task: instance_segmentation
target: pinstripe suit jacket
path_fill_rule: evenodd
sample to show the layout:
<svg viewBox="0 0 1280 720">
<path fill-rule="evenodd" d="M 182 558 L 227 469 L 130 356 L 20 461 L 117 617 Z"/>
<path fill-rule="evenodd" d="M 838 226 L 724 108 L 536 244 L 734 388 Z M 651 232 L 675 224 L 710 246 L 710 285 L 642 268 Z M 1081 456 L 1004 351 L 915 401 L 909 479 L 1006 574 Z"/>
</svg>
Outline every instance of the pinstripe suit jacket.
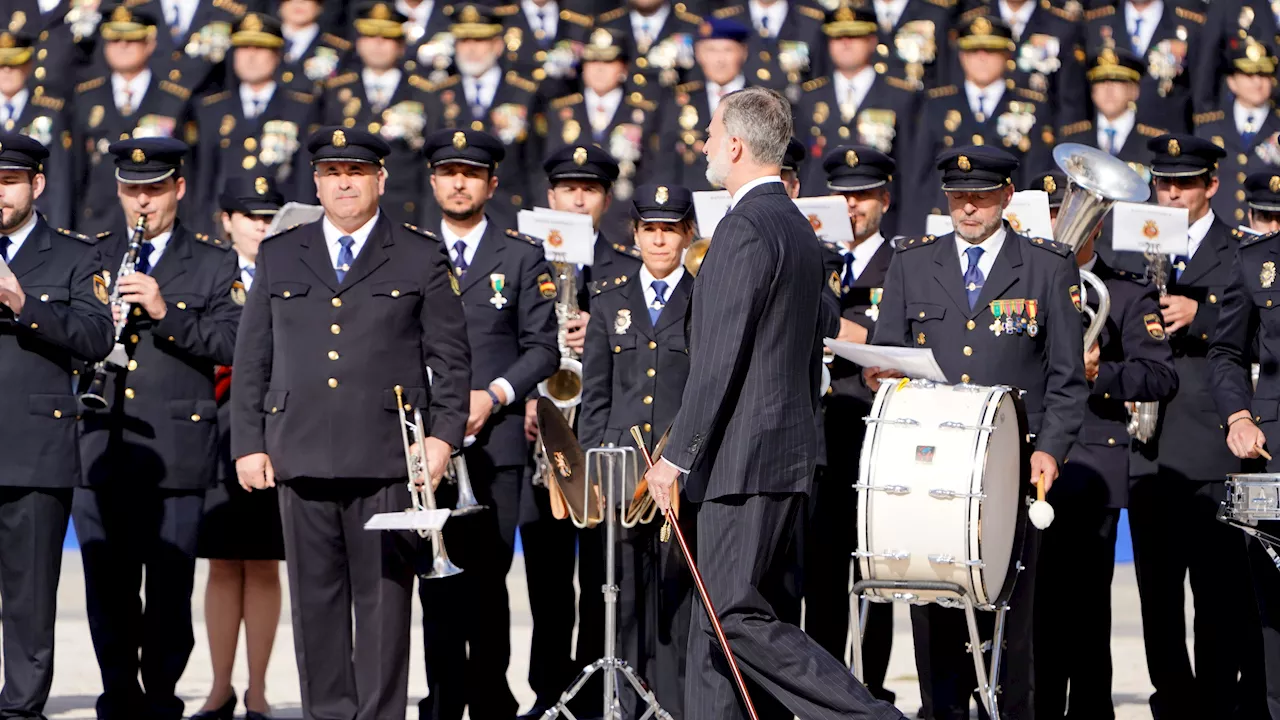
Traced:
<svg viewBox="0 0 1280 720">
<path fill-rule="evenodd" d="M 695 283 L 691 309 L 690 374 L 666 450 L 667 459 L 690 473 L 685 487 L 690 500 L 699 501 L 737 494 L 809 492 L 817 455 L 817 441 L 814 418 L 820 370 L 819 308 L 824 285 L 823 252 L 810 226 L 779 183 L 767 183 L 750 190 L 722 220 Z"/>
</svg>

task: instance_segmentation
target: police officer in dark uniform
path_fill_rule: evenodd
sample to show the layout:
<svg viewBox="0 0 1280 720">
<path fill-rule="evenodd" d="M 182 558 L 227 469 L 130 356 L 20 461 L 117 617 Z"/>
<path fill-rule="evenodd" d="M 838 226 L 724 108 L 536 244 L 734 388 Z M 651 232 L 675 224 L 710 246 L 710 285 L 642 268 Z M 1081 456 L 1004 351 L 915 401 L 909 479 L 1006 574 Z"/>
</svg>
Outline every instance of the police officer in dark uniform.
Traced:
<svg viewBox="0 0 1280 720">
<path fill-rule="evenodd" d="M 853 522 L 857 500 L 853 485 L 857 480 L 865 417 L 870 414 L 873 395 L 861 379 L 861 368 L 837 356 L 829 366 L 832 389 L 822 398 L 827 466 L 821 470 L 809 505 L 804 580 L 806 632 L 836 658 L 844 658 L 849 636 L 849 586 L 851 553 L 857 548 Z M 841 260 L 839 279 L 841 317 L 852 325 L 853 335 L 842 339 L 866 343 L 874 333 L 886 278 L 895 249 L 881 231 L 881 223 L 892 206 L 891 184 L 896 165 L 889 156 L 867 145 L 835 146 L 823 159 L 828 194 L 840 196 L 846 201 L 855 239 L 852 243 L 832 243 Z M 874 696 L 892 703 L 894 694 L 884 688 L 893 631 L 891 604 L 871 604 L 863 642 L 867 664 L 863 679 Z"/>
<path fill-rule="evenodd" d="M 312 202 L 316 192 L 303 142 L 320 115 L 313 95 L 289 89 L 282 76 L 280 66 L 284 42 L 279 21 L 264 14 L 248 13 L 230 39 L 233 49 L 231 59 L 232 69 L 226 90 L 200 99 L 196 104 L 195 115 L 199 131 L 197 170 L 199 174 L 196 208 L 198 221 L 213 223 L 219 212 L 217 197 L 228 178 L 249 172 L 271 177 L 287 201 Z"/>
<path fill-rule="evenodd" d="M 390 2 L 365 2 L 355 10 L 356 54 L 360 61 L 360 70 L 346 73 L 327 81 L 323 104 L 325 124 L 367 128 L 370 133 L 379 134 L 393 149 L 383 164 L 391 180 L 383 199 L 384 212 L 395 222 L 416 222 L 422 210 L 422 199 L 428 190 L 427 178 L 428 170 L 423 152 L 428 120 L 426 114 L 432 103 L 426 80 L 403 69 L 404 35 L 405 16 L 396 11 Z"/>
<path fill-rule="evenodd" d="M 1168 133 L 1165 128 L 1138 122 L 1136 107 L 1141 91 L 1141 80 L 1146 69 L 1141 60 L 1128 49 L 1107 47 L 1100 50 L 1090 58 L 1086 76 L 1091 88 L 1092 105 L 1095 111 L 1093 120 L 1082 120 L 1062 126 L 1059 135 L 1062 142 L 1078 143 L 1101 149 L 1128 163 L 1132 169 L 1149 178 L 1152 153 L 1148 147 L 1149 139 Z"/>
<path fill-rule="evenodd" d="M 873 340 L 875 344 L 931 348 L 949 382 L 1010 385 L 1024 390 L 1030 432 L 1036 434 L 1036 447 L 1030 458 L 1030 478 L 1053 484 L 1083 421 L 1088 393 L 1078 305 L 1079 273 L 1068 245 L 1017 235 L 1000 217 L 1014 190 L 1010 183 L 1019 163 L 1013 155 L 996 148 L 965 146 L 941 153 L 937 163 L 957 233 L 900 239 L 886 279 Z M 1036 533 L 1028 531 L 1021 571 L 1012 596 L 1006 641 L 1009 652 L 1002 677 L 990 681 L 1002 685 L 1002 717 L 1032 717 L 1032 599 L 1035 588 Z M 972 661 L 965 648 L 967 636 L 961 611 L 928 605 L 933 716 L 955 718 L 967 716 L 973 683 Z M 999 300 L 1037 300 L 1038 333 L 993 335 L 989 329 Z M 871 389 L 878 389 L 878 368 L 863 370 Z M 990 634 L 992 616 L 983 612 L 978 621 L 984 635 Z"/>
<path fill-rule="evenodd" d="M 947 42 L 939 40 L 947 36 L 953 27 L 956 14 L 956 0 L 872 0 L 871 4 L 876 16 L 879 29 L 876 50 L 876 68 L 878 73 L 906 81 L 915 90 L 926 90 L 944 86 L 950 82 L 955 60 Z"/>
<path fill-rule="evenodd" d="M 1280 118 L 1272 98 L 1276 85 L 1277 57 L 1265 44 L 1247 36 L 1230 44 L 1226 52 L 1226 85 L 1231 92 L 1230 99 L 1225 98 L 1220 109 L 1195 116 L 1195 136 L 1209 140 L 1227 152 L 1219 175 L 1219 189 L 1212 201 L 1214 212 L 1226 222 L 1236 225 L 1246 225 L 1245 179 L 1248 174 L 1258 172 L 1274 172 L 1280 169 L 1280 143 L 1275 136 L 1280 130 Z"/>
<path fill-rule="evenodd" d="M 326 126 L 307 140 L 325 219 L 275 235 L 260 246 L 236 352 L 232 388 L 232 451 L 242 487 L 260 489 L 274 485 L 279 491 L 304 715 L 311 717 L 350 717 L 369 720 L 403 715 L 406 707 L 416 535 L 368 532 L 362 528 L 374 513 L 401 511 L 410 506 L 409 482 L 439 481 L 454 449 L 461 449 L 466 428 L 471 360 L 457 280 L 436 234 L 392 222 L 378 211 L 378 199 L 387 180 L 380 163 L 391 151 L 383 139 L 361 130 Z M 395 388 L 403 388 L 403 403 L 423 411 L 426 437 L 421 439 L 430 477 L 407 478 Z"/>
<path fill-rule="evenodd" d="M 244 19 L 249 11 L 257 9 L 258 2 L 252 0 L 243 3 L 236 0 L 147 0 L 132 6 L 135 11 L 155 19 L 158 30 L 155 37 L 159 74 L 197 96 L 220 90 L 231 74 L 226 62 L 234 43 L 230 41 L 234 30 Z"/>
<path fill-rule="evenodd" d="M 313 91 L 315 85 L 323 83 L 341 73 L 351 60 L 352 42 L 348 39 L 330 32 L 324 32 L 322 26 L 325 9 L 321 0 L 281 0 L 277 12 L 285 42 L 282 59 L 283 68 L 282 79 L 287 83 L 293 82 L 301 91 Z M 337 27 L 325 23 L 323 27 Z"/>
<path fill-rule="evenodd" d="M 501 6 L 495 11 L 504 18 L 506 51 L 505 64 L 523 77 L 531 78 L 539 84 L 539 94 L 542 99 L 548 100 L 570 94 L 577 85 L 578 64 L 573 49 L 575 44 L 586 45 L 594 22 L 591 16 L 569 9 L 547 0 L 540 2 L 520 2 Z"/>
<path fill-rule="evenodd" d="M 80 471 L 75 421 L 80 408 L 70 391 L 77 362 L 97 362 L 111 350 L 112 330 L 106 287 L 100 274 L 103 262 L 93 239 L 55 227 L 37 213 L 33 203 L 47 184 L 40 167 L 49 152 L 37 141 L 11 132 L 0 132 L 0 199 L 6 208 L 0 216 L 0 258 L 12 273 L 0 279 L 0 404 L 11 410 L 0 414 L 0 430 L 7 446 L 0 458 L 0 546 L 0 590 L 4 595 L 4 651 L 6 682 L 0 693 L 0 715 L 41 718 L 53 679 L 55 610 L 64 536 Z"/>
<path fill-rule="evenodd" d="M 668 0 L 628 0 L 620 6 L 611 9 L 596 17 L 595 26 L 607 29 L 628 40 L 627 57 L 631 59 L 630 73 L 636 85 L 671 88 L 688 78 L 695 65 L 693 50 L 694 41 L 701 36 L 702 17 L 689 11 L 684 3 L 672 3 Z"/>
<path fill-rule="evenodd" d="M 36 205 L 54 227 L 68 227 L 72 218 L 72 183 L 73 163 L 68 113 L 63 97 L 50 94 L 31 79 L 35 53 L 32 37 L 0 30 L 0 66 L 10 70 L 0 73 L 0 130 L 19 133 L 37 140 L 48 152 L 43 165 L 44 175 L 53 181 L 53 186 L 46 186 Z"/>
<path fill-rule="evenodd" d="M 1246 179 L 1245 186 L 1249 208 L 1249 225 L 1255 233 L 1265 234 L 1280 231 L 1280 200 L 1275 199 L 1280 191 L 1280 181 L 1272 178 L 1280 177 L 1280 173 L 1270 173 L 1264 172 L 1251 175 Z"/>
<path fill-rule="evenodd" d="M 782 92 L 794 105 L 800 98 L 801 84 L 812 77 L 826 74 L 830 70 L 822 28 L 825 17 L 824 10 L 812 5 L 772 1 L 766 2 L 731 2 L 711 13 L 717 19 L 733 19 L 753 29 L 747 43 L 748 55 L 745 74 L 754 86 L 763 86 Z"/>
<path fill-rule="evenodd" d="M 1229 98 L 1221 79 L 1232 72 L 1226 53 L 1233 45 L 1241 40 L 1240 33 L 1253 37 L 1272 48 L 1280 46 L 1280 18 L 1270 2 L 1263 0 L 1230 0 L 1220 3 L 1208 3 L 1205 8 L 1206 20 L 1200 35 L 1199 45 L 1202 49 L 1201 60 L 1191 67 L 1195 112 L 1210 112 L 1219 108 L 1222 100 Z"/>
<path fill-rule="evenodd" d="M 406 48 L 406 69 L 418 72 L 433 82 L 441 82 L 449 76 L 453 62 L 455 47 L 449 39 L 453 13 L 456 6 L 430 0 L 405 0 L 396 6 L 410 18 L 405 28 Z"/>
<path fill-rule="evenodd" d="M 960 64 L 966 79 L 959 85 L 948 85 L 928 91 L 911 158 L 915 167 L 903 173 L 909 173 L 908 186 L 921 189 L 914 208 L 903 215 L 907 232 L 917 232 L 922 229 L 925 214 L 941 212 L 943 197 L 927 189 L 938 186 L 938 173 L 931 160 L 949 146 L 964 144 L 987 145 L 1004 149 L 1018 159 L 1017 174 L 1011 178 L 1015 185 L 1024 185 L 1036 174 L 1052 168 L 1051 148 L 1054 138 L 1054 113 L 1043 93 L 1017 86 L 1012 78 L 1007 78 L 1007 65 L 1016 47 L 1009 27 L 1002 19 L 979 16 L 960 28 L 957 43 Z"/>
<path fill-rule="evenodd" d="M 0 4 L 0 17 L 8 19 L 4 26 L 12 33 L 29 36 L 35 44 L 35 56 L 32 73 L 36 85 L 42 87 L 51 98 L 65 99 L 70 97 L 76 83 L 91 61 L 99 19 L 97 6 L 90 7 L 70 0 L 62 0 L 46 10 L 46 4 L 35 0 L 2 0 Z"/>
<path fill-rule="evenodd" d="M 185 125 L 188 116 L 190 91 L 168 79 L 159 71 L 162 62 L 155 56 L 157 27 L 154 17 L 121 5 L 104 11 L 99 29 L 107 70 L 78 84 L 73 101 L 72 146 L 76 160 L 72 195 L 78 209 L 75 222 L 77 231 L 90 235 L 105 231 L 120 232 L 125 224 L 118 197 L 115 170 L 108 151 L 110 145 L 125 136 L 160 137 L 179 137 L 194 143 L 195 138 Z M 150 69 L 154 57 L 156 70 Z"/>
<path fill-rule="evenodd" d="M 1167 295 L 1160 298 L 1164 330 L 1169 336 L 1179 380 L 1178 393 L 1161 405 L 1156 434 L 1148 443 L 1134 441 L 1129 516 L 1140 595 L 1148 670 L 1155 690 L 1149 703 L 1158 717 L 1228 717 L 1239 698 L 1247 696 L 1245 685 L 1236 678 L 1258 668 L 1249 666 L 1258 631 L 1245 612 L 1247 568 L 1244 535 L 1214 518 L 1224 494 L 1224 475 L 1241 470 L 1241 463 L 1222 442 L 1205 443 L 1207 438 L 1222 438 L 1225 424 L 1215 415 L 1207 351 L 1219 319 L 1223 296 L 1232 281 L 1231 261 L 1243 233 L 1224 223 L 1209 207 L 1219 184 L 1215 169 L 1226 153 L 1212 142 L 1187 135 L 1167 135 L 1150 141 L 1157 201 L 1164 206 L 1188 209 L 1190 252 L 1173 260 L 1167 276 Z M 1187 652 L 1183 586 L 1189 573 L 1195 605 L 1195 673 Z"/>
<path fill-rule="evenodd" d="M 239 272 L 229 243 L 189 232 L 177 218 L 178 204 L 187 187 L 181 172 L 187 145 L 168 137 L 119 141 L 111 145 L 127 227 L 100 245 L 110 285 L 131 308 L 120 340 L 128 358 L 124 367 L 105 365 L 104 410 L 85 408 L 80 425 L 84 483 L 75 493 L 73 515 L 82 550 L 89 622 L 104 686 L 96 707 L 99 718 L 181 718 L 185 703 L 173 693 L 194 644 L 191 611 L 198 531 L 205 491 L 216 482 L 219 468 L 214 367 L 231 363 L 243 296 L 232 291 Z M 147 218 L 133 274 L 119 275 L 138 218 Z M 145 570 L 145 611 L 137 599 Z M 82 373 L 82 386 L 96 373 Z"/>
<path fill-rule="evenodd" d="M 1130 49 L 1139 57 L 1145 69 L 1137 111 L 1139 120 L 1169 128 L 1174 133 L 1190 131 L 1192 115 L 1192 68 L 1203 62 L 1215 63 L 1216 51 L 1198 42 L 1205 22 L 1203 5 L 1175 0 L 1157 3 L 1146 0 L 1100 0 L 1085 12 L 1086 46 L 1092 54 L 1106 47 Z"/>
<path fill-rule="evenodd" d="M 432 168 L 432 188 L 444 215 L 440 235 L 460 285 L 472 357 L 470 407 L 467 434 L 476 440 L 463 452 L 476 495 L 491 511 L 459 518 L 450 523 L 451 558 L 465 571 L 459 577 L 420 583 L 430 694 L 419 706 L 424 717 L 460 720 L 467 706 L 471 717 L 510 719 L 518 706 L 506 683 L 505 674 L 510 657 L 509 611 L 505 580 L 513 554 L 524 466 L 530 447 L 524 436 L 523 400 L 559 366 L 554 307 L 555 289 L 541 243 L 487 218 L 484 209 L 499 182 L 493 173 L 505 155 L 501 142 L 484 132 L 448 128 L 431 134 L 424 149 Z M 451 503 L 449 488 L 441 492 L 439 502 Z M 461 616 L 484 618 L 484 622 L 458 622 Z"/>
<path fill-rule="evenodd" d="M 1069 705 L 1071 717 L 1114 717 L 1111 675 L 1111 582 L 1114 569 L 1116 536 L 1121 508 L 1125 506 L 1129 490 L 1127 402 L 1164 402 L 1178 387 L 1172 353 L 1160 318 L 1157 289 L 1142 276 L 1111 268 L 1094 251 L 1094 244 L 1102 229 L 1101 223 L 1093 234 L 1079 243 L 1076 257 L 1082 271 L 1091 272 L 1106 284 L 1111 307 L 1096 345 L 1085 350 L 1085 372 L 1091 386 L 1085 418 L 1061 475 L 1046 498 L 1055 509 L 1055 522 L 1043 532 L 1035 596 L 1036 688 L 1036 717 L 1064 719 Z M 1060 171 L 1034 178 L 1032 188 L 1046 191 L 1055 218 L 1069 183 Z M 1096 308 L 1096 295 L 1089 285 L 1089 303 Z"/>
<path fill-rule="evenodd" d="M 828 14 L 823 26 L 833 72 L 805 83 L 803 93 L 797 106 L 798 134 L 814 158 L 828 156 L 828 145 L 859 144 L 872 147 L 894 159 L 897 166 L 906 168 L 905 156 L 911 145 L 910 130 L 916 117 L 921 96 L 904 80 L 878 71 L 874 66 L 877 28 L 875 14 L 870 8 L 843 5 Z M 827 174 L 820 163 L 810 163 L 802 183 L 804 194 L 815 196 L 827 194 Z M 891 209 L 884 228 L 891 234 L 896 228 L 896 209 Z M 889 191 L 899 197 L 896 174 L 889 184 Z"/>
<path fill-rule="evenodd" d="M 1255 459 L 1267 443 L 1267 433 L 1275 433 L 1280 413 L 1275 398 L 1278 366 L 1275 346 L 1276 320 L 1272 315 L 1276 260 L 1279 253 L 1273 226 L 1271 235 L 1243 239 L 1233 264 L 1234 277 L 1223 298 L 1222 309 L 1208 355 L 1212 391 L 1219 414 L 1228 428 L 1226 444 L 1238 458 Z M 1251 537 L 1247 540 L 1253 590 L 1261 617 L 1266 683 L 1266 701 L 1270 716 L 1280 714 L 1280 576 L 1261 541 Z M 1280 211 L 1280 174 L 1255 174 L 1247 180 L 1251 213 Z M 1260 370 L 1255 391 L 1248 366 L 1255 352 L 1259 355 Z M 1275 535 L 1274 523 L 1261 523 L 1259 530 Z M 1273 461 L 1267 461 L 1267 471 L 1275 472 Z M 1268 229 L 1255 222 L 1254 229 Z"/>
</svg>

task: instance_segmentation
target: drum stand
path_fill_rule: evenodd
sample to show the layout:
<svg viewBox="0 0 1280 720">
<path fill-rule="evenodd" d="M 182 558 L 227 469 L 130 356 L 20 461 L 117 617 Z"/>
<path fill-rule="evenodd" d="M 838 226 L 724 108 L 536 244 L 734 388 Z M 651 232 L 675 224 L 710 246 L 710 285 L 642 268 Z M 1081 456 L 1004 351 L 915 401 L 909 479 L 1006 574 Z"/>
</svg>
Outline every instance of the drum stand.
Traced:
<svg viewBox="0 0 1280 720">
<path fill-rule="evenodd" d="M 1280 554 L 1276 551 L 1275 546 L 1280 544 L 1280 538 L 1258 529 L 1254 525 L 1236 518 L 1228 506 L 1228 502 L 1223 501 L 1220 506 L 1217 516 L 1218 520 L 1241 530 L 1258 541 L 1278 570 L 1280 570 Z"/>
<path fill-rule="evenodd" d="M 871 599 L 862 595 L 864 591 L 874 589 L 895 591 L 893 599 L 911 603 L 917 597 L 908 591 L 917 590 L 952 593 L 959 599 L 937 603 L 945 607 L 961 607 L 964 611 L 970 640 L 968 644 L 973 660 L 980 699 L 991 720 L 999 720 L 998 703 L 998 682 L 1003 656 L 1003 644 L 1008 604 L 995 605 L 996 616 L 992 641 L 983 642 L 977 627 L 976 614 L 977 607 L 968 592 L 959 584 L 946 582 L 863 580 L 855 583 L 850 596 L 851 628 L 858 629 L 852 643 L 853 674 L 861 682 L 863 678 L 862 637 L 865 630 L 863 617 L 866 603 Z M 984 655 L 989 649 L 992 654 L 989 670 L 984 661 Z"/>
<path fill-rule="evenodd" d="M 562 715 L 570 720 L 578 720 L 566 706 L 597 671 L 603 673 L 603 720 L 622 720 L 623 714 L 618 692 L 620 675 L 628 681 L 648 709 L 636 720 L 672 720 L 671 715 L 660 707 L 655 696 L 635 670 L 617 656 L 617 608 L 619 588 L 616 584 L 617 523 L 621 522 L 626 527 L 633 527 L 618 519 L 618 514 L 623 512 L 639 478 L 636 451 L 630 447 L 591 448 L 586 452 L 587 478 L 584 493 L 584 512 L 589 515 L 592 486 L 598 486 L 603 499 L 606 534 L 606 579 L 602 590 L 605 606 L 605 639 L 604 656 L 585 667 L 570 686 L 562 693 L 557 704 L 543 713 L 542 720 L 553 720 Z"/>
</svg>

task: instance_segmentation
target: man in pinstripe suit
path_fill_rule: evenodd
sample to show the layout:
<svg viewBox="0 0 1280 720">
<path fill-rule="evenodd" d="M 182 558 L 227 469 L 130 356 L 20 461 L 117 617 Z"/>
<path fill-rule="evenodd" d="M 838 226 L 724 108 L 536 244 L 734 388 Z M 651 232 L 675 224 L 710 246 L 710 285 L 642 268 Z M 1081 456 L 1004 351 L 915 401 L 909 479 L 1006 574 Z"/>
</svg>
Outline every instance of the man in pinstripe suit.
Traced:
<svg viewBox="0 0 1280 720">
<path fill-rule="evenodd" d="M 786 707 L 785 718 L 795 714 L 808 720 L 866 718 L 897 720 L 904 717 L 889 704 L 875 699 L 842 665 L 797 627 L 780 621 L 768 598 L 778 597 L 797 522 L 812 484 L 817 451 L 814 415 L 817 403 L 821 356 L 820 305 L 825 282 L 822 252 L 805 217 L 796 209 L 779 178 L 781 162 L 792 132 L 791 110 L 785 99 L 771 91 L 751 87 L 725 96 L 711 119 L 706 147 L 708 180 L 731 191 L 734 204 L 719 226 L 694 288 L 690 334 L 691 371 L 663 460 L 646 475 L 655 501 L 665 510 L 674 481 L 684 472 L 687 498 L 701 503 L 698 518 L 698 562 L 727 637 L 746 677 Z M 700 612 L 691 632 L 687 660 L 686 715 L 701 720 L 728 720 L 745 716 L 707 618 Z"/>
</svg>

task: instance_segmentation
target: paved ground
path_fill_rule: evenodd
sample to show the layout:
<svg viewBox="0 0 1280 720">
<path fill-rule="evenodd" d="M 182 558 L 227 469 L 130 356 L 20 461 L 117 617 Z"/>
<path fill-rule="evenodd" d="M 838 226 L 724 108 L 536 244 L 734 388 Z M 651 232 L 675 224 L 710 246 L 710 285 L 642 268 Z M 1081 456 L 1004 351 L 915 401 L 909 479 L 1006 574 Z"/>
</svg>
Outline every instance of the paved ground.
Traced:
<svg viewBox="0 0 1280 720">
<path fill-rule="evenodd" d="M 47 713 L 52 720 L 94 718 L 93 707 L 101 683 L 84 614 L 84 590 L 79 552 L 70 550 L 65 556 L 60 593 L 55 682 Z M 1117 570 L 1113 593 L 1114 612 L 1113 647 L 1115 670 L 1114 694 L 1118 720 L 1144 720 L 1151 717 L 1145 702 L 1150 690 L 1141 638 L 1141 625 L 1132 565 L 1120 565 Z M 300 718 L 298 681 L 293 652 L 286 585 L 285 607 L 268 680 L 268 694 L 278 718 Z M 513 621 L 512 634 L 513 658 L 507 675 L 517 697 L 526 707 L 533 699 L 525 681 L 531 625 L 520 556 L 507 580 L 511 595 Z M 898 694 L 899 707 L 913 716 L 919 699 L 906 609 L 900 607 L 888 686 Z M 198 570 L 196 598 L 197 646 L 178 690 L 192 713 L 200 708 L 211 677 L 202 619 L 202 599 L 206 567 L 202 561 Z M 421 632 L 415 607 L 414 654 L 410 678 L 410 720 L 417 719 L 416 701 L 426 693 L 421 650 Z M 243 654 L 236 665 L 235 685 L 240 690 L 246 685 Z"/>
</svg>

